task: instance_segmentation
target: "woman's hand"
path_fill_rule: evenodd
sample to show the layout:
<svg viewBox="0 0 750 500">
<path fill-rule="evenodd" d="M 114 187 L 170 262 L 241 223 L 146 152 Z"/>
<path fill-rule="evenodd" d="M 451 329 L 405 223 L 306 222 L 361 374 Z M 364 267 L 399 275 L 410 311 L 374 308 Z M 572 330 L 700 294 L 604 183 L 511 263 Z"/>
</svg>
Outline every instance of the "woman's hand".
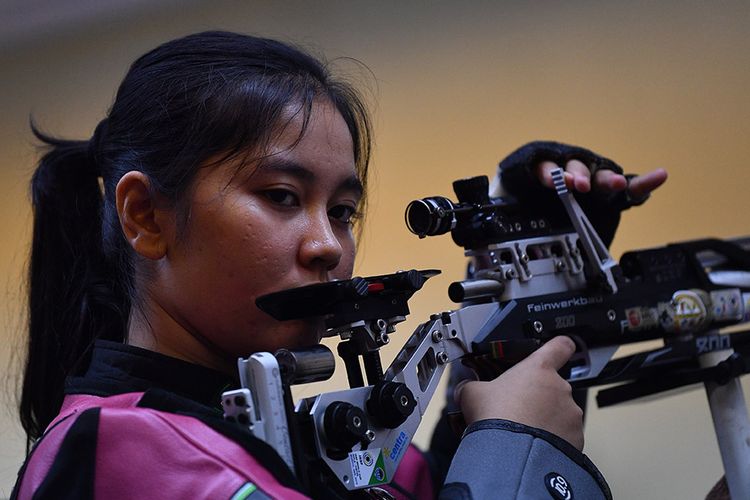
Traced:
<svg viewBox="0 0 750 500">
<path fill-rule="evenodd" d="M 628 180 L 625 176 L 610 170 L 602 169 L 596 172 L 593 182 L 593 189 L 606 193 L 620 192 L 627 189 L 629 197 L 634 200 L 642 200 L 666 181 L 667 173 L 665 169 L 659 168 L 646 174 L 633 177 Z M 578 160 L 569 160 L 565 166 L 564 176 L 568 188 L 582 193 L 586 193 L 592 190 L 590 170 L 584 163 Z M 545 186 L 552 188 L 553 186 L 551 175 L 552 170 L 560 166 L 552 161 L 544 161 L 536 166 L 535 174 Z"/>
<path fill-rule="evenodd" d="M 583 449 L 584 440 L 583 431 L 583 412 L 572 398 L 572 390 L 570 384 L 557 373 L 571 357 L 575 350 L 575 343 L 569 337 L 561 336 L 549 341 L 528 357 L 492 381 L 486 382 L 473 381 L 465 383 L 457 389 L 456 398 L 460 405 L 467 424 L 486 419 L 505 419 L 548 431 L 566 440 L 579 450 Z"/>
</svg>

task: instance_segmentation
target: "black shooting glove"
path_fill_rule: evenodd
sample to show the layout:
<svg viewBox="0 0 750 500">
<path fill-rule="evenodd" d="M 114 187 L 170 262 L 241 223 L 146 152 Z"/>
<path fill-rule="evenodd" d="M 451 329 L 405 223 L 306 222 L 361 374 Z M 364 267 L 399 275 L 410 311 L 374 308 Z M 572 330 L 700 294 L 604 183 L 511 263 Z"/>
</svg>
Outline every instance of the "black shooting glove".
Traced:
<svg viewBox="0 0 750 500">
<path fill-rule="evenodd" d="M 594 175 L 600 170 L 609 170 L 622 175 L 624 170 L 613 161 L 584 148 L 550 141 L 535 141 L 521 147 L 502 160 L 498 166 L 504 192 L 515 197 L 523 204 L 532 204 L 546 213 L 562 215 L 560 203 L 554 190 L 543 186 L 535 174 L 535 167 L 544 161 L 552 161 L 564 169 L 569 160 L 579 160 L 590 169 L 592 189 L 589 193 L 574 192 L 574 195 L 604 243 L 609 247 L 613 239 L 619 223 L 621 211 L 646 200 L 633 200 L 628 197 L 626 190 L 616 193 L 604 193 L 594 188 Z"/>
</svg>

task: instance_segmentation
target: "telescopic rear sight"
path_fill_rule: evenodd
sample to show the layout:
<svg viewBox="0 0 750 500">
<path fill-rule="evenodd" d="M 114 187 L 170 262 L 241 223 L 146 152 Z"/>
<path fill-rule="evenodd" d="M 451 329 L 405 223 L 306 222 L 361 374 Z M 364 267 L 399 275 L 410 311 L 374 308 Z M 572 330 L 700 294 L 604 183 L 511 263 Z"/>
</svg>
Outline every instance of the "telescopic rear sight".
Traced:
<svg viewBox="0 0 750 500">
<path fill-rule="evenodd" d="M 405 211 L 405 221 L 409 230 L 421 238 L 428 236 L 434 236 L 444 234 L 450 231 L 455 227 L 456 219 L 454 214 L 455 206 L 448 198 L 436 196 L 415 200 L 410 202 Z"/>
<path fill-rule="evenodd" d="M 453 181 L 453 188 L 458 200 L 457 204 L 445 197 L 439 196 L 434 196 L 412 201 L 406 208 L 405 217 L 406 224 L 409 230 L 420 237 L 441 235 L 453 230 L 456 226 L 457 220 L 456 214 L 479 209 L 483 206 L 491 204 L 488 193 L 489 180 L 485 175 Z"/>
</svg>

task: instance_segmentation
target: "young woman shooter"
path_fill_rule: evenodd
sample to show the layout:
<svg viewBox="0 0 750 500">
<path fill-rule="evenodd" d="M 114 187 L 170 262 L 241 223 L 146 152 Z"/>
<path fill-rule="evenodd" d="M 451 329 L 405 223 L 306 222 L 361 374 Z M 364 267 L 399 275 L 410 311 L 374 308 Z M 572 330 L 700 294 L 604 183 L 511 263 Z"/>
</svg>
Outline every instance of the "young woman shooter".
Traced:
<svg viewBox="0 0 750 500">
<path fill-rule="evenodd" d="M 221 420 L 220 393 L 237 384 L 235 366 L 238 355 L 317 344 L 322 329 L 313 321 L 277 322 L 254 306 L 256 298 L 269 292 L 351 276 L 355 250 L 354 224 L 364 210 L 370 145 L 370 124 L 365 106 L 353 88 L 335 79 L 321 62 L 284 43 L 231 33 L 205 32 L 165 43 L 133 62 L 110 110 L 89 141 L 59 140 L 34 131 L 49 147 L 32 179 L 34 228 L 30 275 L 28 355 L 20 411 L 24 429 L 34 443 L 13 493 L 16 498 L 277 498 L 332 497 L 339 493 L 322 484 L 305 491 L 272 448 L 241 429 Z M 581 411 L 570 397 L 570 386 L 556 373 L 575 350 L 571 340 L 559 337 L 493 382 L 468 383 L 460 393 L 460 404 L 470 425 L 456 452 L 442 494 L 501 498 L 546 492 L 545 475 L 554 472 L 567 480 L 578 498 L 608 498 L 608 487 L 595 467 L 584 457 Z M 410 447 L 390 490 L 396 496 L 430 498 L 441 488 L 432 483 L 445 474 L 427 464 L 440 463 Z M 589 164 L 567 164 L 574 186 L 583 191 L 591 186 Z M 608 171 L 594 177 L 605 189 L 624 190 L 624 178 Z M 536 168 L 547 169 L 536 160 L 521 169 Z"/>
</svg>

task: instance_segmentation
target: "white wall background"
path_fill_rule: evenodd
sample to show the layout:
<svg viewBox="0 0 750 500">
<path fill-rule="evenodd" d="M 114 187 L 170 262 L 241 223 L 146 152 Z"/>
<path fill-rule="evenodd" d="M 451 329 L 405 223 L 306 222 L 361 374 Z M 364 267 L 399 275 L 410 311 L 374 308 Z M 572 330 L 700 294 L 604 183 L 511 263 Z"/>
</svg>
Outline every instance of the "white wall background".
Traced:
<svg viewBox="0 0 750 500">
<path fill-rule="evenodd" d="M 448 283 L 461 277 L 464 259 L 448 238 L 418 241 L 403 228 L 402 210 L 411 198 L 435 194 L 450 195 L 450 182 L 456 178 L 492 172 L 497 161 L 517 146 L 534 138 L 554 139 L 587 146 L 613 158 L 631 172 L 666 166 L 672 175 L 668 183 L 647 205 L 625 214 L 612 253 L 705 236 L 727 237 L 748 234 L 747 174 L 750 70 L 750 5 L 745 2 L 551 2 L 441 1 L 437 2 L 301 1 L 179 1 L 7 0 L 0 5 L 0 280 L 0 365 L 4 382 L 0 415 L 0 497 L 9 495 L 23 452 L 22 433 L 15 420 L 15 395 L 23 350 L 23 280 L 31 223 L 27 186 L 37 155 L 27 127 L 30 113 L 48 130 L 68 137 L 87 138 L 103 116 L 130 61 L 159 42 L 194 31 L 221 28 L 275 37 L 300 43 L 331 58 L 347 55 L 362 60 L 372 71 L 377 133 L 371 210 L 357 271 L 361 276 L 401 269 L 438 267 L 445 271 L 412 301 L 412 317 L 394 338 L 392 355 L 402 337 L 432 312 L 451 308 L 445 292 Z M 604 472 L 617 499 L 702 498 L 723 472 L 703 391 L 699 389 L 658 400 L 589 412 L 586 451 Z M 430 421 L 416 441 L 426 444 Z M 323 389 L 303 388 L 307 396 Z"/>
</svg>

